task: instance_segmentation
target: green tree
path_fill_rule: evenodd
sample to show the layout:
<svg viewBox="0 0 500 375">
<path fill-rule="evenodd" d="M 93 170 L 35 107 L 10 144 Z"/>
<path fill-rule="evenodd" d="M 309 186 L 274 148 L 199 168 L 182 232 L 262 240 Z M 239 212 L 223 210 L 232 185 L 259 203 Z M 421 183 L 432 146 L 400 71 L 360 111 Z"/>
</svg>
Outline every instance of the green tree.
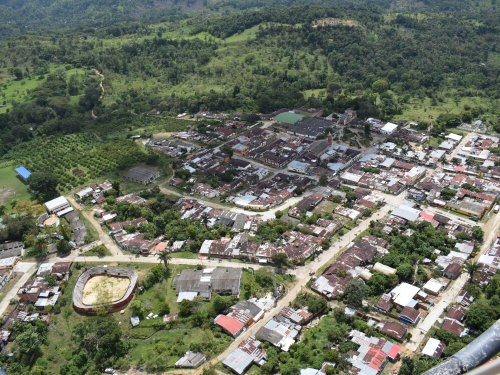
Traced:
<svg viewBox="0 0 500 375">
<path fill-rule="evenodd" d="M 286 253 L 278 253 L 273 255 L 272 256 L 272 261 L 276 266 L 280 268 L 287 267 L 289 263 L 288 262 L 288 255 L 287 257 Z"/>
<path fill-rule="evenodd" d="M 192 301 L 185 299 L 181 301 L 179 305 L 179 312 L 180 316 L 185 317 L 191 315 L 194 307 L 194 303 Z"/>
<path fill-rule="evenodd" d="M 363 280 L 359 279 L 351 279 L 347 284 L 344 293 L 344 297 L 348 304 L 358 307 L 362 306 L 362 301 L 368 297 L 370 292 L 369 287 L 365 284 Z"/>
<path fill-rule="evenodd" d="M 477 262 L 473 263 L 469 261 L 467 261 L 464 266 L 466 270 L 469 275 L 469 283 L 472 283 L 474 278 L 474 277 L 479 270 L 480 269 L 480 265 Z"/>
<path fill-rule="evenodd" d="M 57 194 L 58 179 L 55 175 L 49 172 L 33 172 L 28 179 L 28 184 L 31 191 L 33 195 L 37 198 L 41 198 L 45 200 L 53 199 Z"/>
<path fill-rule="evenodd" d="M 213 301 L 213 305 L 214 311 L 218 314 L 222 312 L 226 309 L 226 300 L 221 296 L 217 295 L 214 299 Z"/>
<path fill-rule="evenodd" d="M 130 307 L 129 307 L 133 316 L 139 316 L 137 317 L 143 318 L 145 315 L 146 311 L 141 301 L 136 299 L 130 303 Z"/>
<path fill-rule="evenodd" d="M 158 255 L 159 260 L 164 263 L 165 271 L 167 271 L 168 273 L 169 267 L 169 262 L 172 258 L 169 252 L 162 250 Z"/>
<path fill-rule="evenodd" d="M 326 174 L 324 173 L 323 172 L 320 176 L 319 181 L 319 185 L 324 186 L 326 186 L 328 183 L 328 178 Z"/>
<path fill-rule="evenodd" d="M 472 227 L 472 236 L 474 240 L 482 242 L 484 237 L 484 232 L 481 227 L 477 226 L 473 226 L 475 227 Z"/>
<path fill-rule="evenodd" d="M 16 347 L 21 353 L 26 355 L 31 356 L 37 353 L 40 349 L 41 345 L 43 341 L 41 336 L 37 331 L 35 327 L 29 326 L 25 331 L 17 335 L 15 342 Z"/>
<path fill-rule="evenodd" d="M 469 308 L 466 314 L 465 319 L 466 325 L 471 328 L 481 331 L 484 331 L 490 327 L 498 316 L 498 314 L 495 310 L 491 305 L 488 300 L 484 299 L 479 299 L 474 302 Z"/>
<path fill-rule="evenodd" d="M 411 264 L 407 263 L 401 263 L 397 268 L 397 275 L 403 280 L 409 280 L 413 274 L 413 268 Z"/>
<path fill-rule="evenodd" d="M 377 93 L 383 93 L 388 90 L 389 86 L 388 82 L 387 81 L 383 79 L 380 79 L 373 82 L 372 86 L 372 90 Z"/>
<path fill-rule="evenodd" d="M 170 313 L 170 308 L 168 304 L 169 303 L 163 302 L 159 305 L 159 315 L 161 316 L 166 315 Z"/>
<path fill-rule="evenodd" d="M 71 246 L 67 240 L 63 239 L 62 240 L 58 240 L 56 245 L 57 249 L 57 251 L 61 254 L 67 254 L 71 252 Z"/>
</svg>

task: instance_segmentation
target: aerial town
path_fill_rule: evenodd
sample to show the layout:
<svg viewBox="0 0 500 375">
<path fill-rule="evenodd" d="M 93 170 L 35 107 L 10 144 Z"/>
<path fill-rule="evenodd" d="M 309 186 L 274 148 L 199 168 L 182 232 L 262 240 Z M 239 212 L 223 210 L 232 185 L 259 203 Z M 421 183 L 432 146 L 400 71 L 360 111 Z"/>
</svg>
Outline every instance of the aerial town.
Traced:
<svg viewBox="0 0 500 375">
<path fill-rule="evenodd" d="M 499 317 L 500 293 L 500 139 L 484 131 L 457 130 L 431 135 L 431 124 L 402 121 L 395 123 L 359 118 L 353 109 L 320 118 L 321 109 L 283 109 L 250 122 L 231 114 L 202 112 L 185 121 L 193 122 L 186 130 L 146 137 L 140 134 L 130 138 L 146 151 L 172 159 L 169 169 L 145 162 L 122 170 L 119 177 L 105 177 L 44 200 L 3 205 L 0 223 L 0 300 L 2 355 L 11 356 L 18 350 L 26 350 L 26 340 L 45 340 L 46 351 L 55 357 L 72 351 L 71 364 L 59 367 L 60 374 L 71 374 L 71 366 L 78 366 L 78 343 L 97 340 L 99 328 L 120 333 L 104 343 L 97 373 L 122 374 L 177 372 L 203 374 L 211 368 L 221 374 L 377 375 L 382 374 L 411 374 L 404 369 L 435 365 L 455 354 L 484 332 Z M 14 165 L 19 183 L 29 189 L 35 170 L 29 165 Z M 65 329 L 72 332 L 72 338 L 60 339 Z"/>
</svg>

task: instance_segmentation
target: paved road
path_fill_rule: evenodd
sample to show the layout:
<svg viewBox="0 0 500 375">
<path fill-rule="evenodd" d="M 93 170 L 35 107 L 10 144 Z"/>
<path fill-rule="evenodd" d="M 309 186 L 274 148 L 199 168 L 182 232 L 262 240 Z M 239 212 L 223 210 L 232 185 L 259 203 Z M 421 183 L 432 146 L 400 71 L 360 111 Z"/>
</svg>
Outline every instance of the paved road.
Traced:
<svg viewBox="0 0 500 375">
<path fill-rule="evenodd" d="M 17 282 L 7 293 L 3 299 L 0 303 L 0 317 L 4 314 L 6 310 L 9 305 L 10 300 L 15 297 L 18 291 L 28 280 L 35 271 L 38 264 L 34 263 L 21 262 L 21 264 L 18 268 L 16 265 L 15 271 L 20 272 L 24 271 L 23 275 Z"/>
<path fill-rule="evenodd" d="M 283 210 L 296 204 L 303 199 L 313 193 L 312 192 L 308 192 L 299 197 L 293 197 L 288 199 L 284 203 L 269 210 L 265 211 L 251 211 L 247 210 L 237 207 L 230 207 L 226 206 L 216 203 L 204 200 L 198 197 L 193 196 L 188 194 L 182 194 L 165 186 L 161 186 L 160 191 L 165 194 L 172 194 L 178 196 L 182 195 L 183 197 L 195 200 L 209 207 L 210 207 L 231 212 L 244 214 L 248 216 L 255 216 L 259 215 L 265 220 L 274 219 L 276 211 Z"/>
<path fill-rule="evenodd" d="M 99 222 L 95 219 L 93 211 L 92 212 L 84 211 L 81 207 L 74 199 L 69 193 L 66 197 L 76 210 L 88 220 L 96 230 L 98 233 L 100 241 L 109 249 L 112 254 L 118 256 L 124 254 L 119 247 L 109 235 L 102 230 L 102 227 Z"/>
<path fill-rule="evenodd" d="M 297 295 L 306 285 L 310 278 L 309 272 L 315 272 L 325 265 L 330 263 L 331 259 L 338 254 L 358 235 L 369 227 L 370 221 L 374 220 L 378 220 L 387 214 L 394 206 L 398 206 L 405 198 L 405 192 L 399 195 L 387 197 L 389 203 L 374 215 L 360 223 L 357 227 L 353 229 L 345 235 L 317 258 L 305 267 L 301 267 L 291 271 L 297 278 L 295 286 L 289 291 L 283 299 L 279 300 L 276 306 L 265 315 L 263 319 L 256 323 L 240 336 L 221 354 L 193 372 L 193 374 L 201 374 L 204 368 L 220 361 L 227 357 L 232 350 L 236 349 L 241 342 L 250 336 L 253 335 L 281 310 L 294 300 Z"/>
</svg>

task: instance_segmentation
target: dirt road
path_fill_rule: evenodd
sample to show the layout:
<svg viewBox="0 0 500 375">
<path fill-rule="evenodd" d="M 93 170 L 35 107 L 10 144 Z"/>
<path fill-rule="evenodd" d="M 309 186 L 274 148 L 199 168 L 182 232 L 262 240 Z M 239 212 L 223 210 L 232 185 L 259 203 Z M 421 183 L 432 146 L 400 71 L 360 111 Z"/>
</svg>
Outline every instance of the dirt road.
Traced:
<svg viewBox="0 0 500 375">
<path fill-rule="evenodd" d="M 103 98 L 104 92 L 103 82 L 105 78 L 104 79 L 104 75 L 100 73 L 97 69 L 93 69 L 93 70 L 100 78 L 99 87 L 101 91 L 100 97 L 99 98 L 99 102 L 101 102 Z M 94 107 L 91 112 L 91 115 L 93 119 L 97 118 L 97 117 L 94 112 Z"/>
<path fill-rule="evenodd" d="M 108 234 L 103 231 L 101 226 L 99 222 L 95 219 L 92 212 L 88 212 L 81 209 L 81 207 L 74 199 L 69 193 L 65 197 L 72 205 L 77 212 L 85 217 L 92 225 L 98 233 L 100 241 L 109 249 L 112 254 L 118 256 L 123 254 L 120 248 Z"/>
</svg>

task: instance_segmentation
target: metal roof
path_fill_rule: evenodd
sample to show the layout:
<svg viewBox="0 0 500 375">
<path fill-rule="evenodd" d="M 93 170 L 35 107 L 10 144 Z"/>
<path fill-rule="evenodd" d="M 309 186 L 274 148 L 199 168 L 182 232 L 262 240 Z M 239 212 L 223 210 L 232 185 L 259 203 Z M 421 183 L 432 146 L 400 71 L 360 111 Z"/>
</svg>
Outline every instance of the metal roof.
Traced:
<svg viewBox="0 0 500 375">
<path fill-rule="evenodd" d="M 26 179 L 30 177 L 31 173 L 24 167 L 22 166 L 15 169 L 15 170 L 22 178 Z"/>
</svg>

